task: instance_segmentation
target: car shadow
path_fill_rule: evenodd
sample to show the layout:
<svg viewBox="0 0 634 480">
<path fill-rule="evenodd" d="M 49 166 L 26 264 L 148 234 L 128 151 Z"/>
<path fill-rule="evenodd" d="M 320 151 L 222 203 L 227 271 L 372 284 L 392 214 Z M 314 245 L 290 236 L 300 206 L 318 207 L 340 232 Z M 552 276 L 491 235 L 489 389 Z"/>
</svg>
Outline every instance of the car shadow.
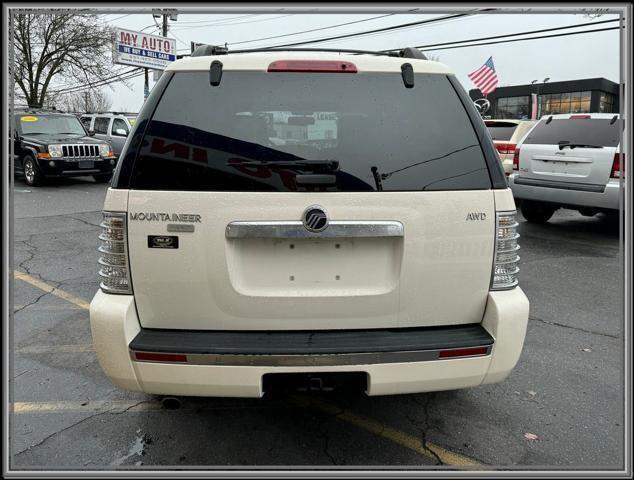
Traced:
<svg viewBox="0 0 634 480">
<path fill-rule="evenodd" d="M 618 240 L 621 226 L 619 218 L 601 213 L 595 215 L 591 217 L 582 216 L 576 212 L 563 210 L 564 211 L 557 211 L 549 221 L 542 225 L 527 222 L 519 211 L 518 214 L 518 220 L 520 224 L 520 231 L 534 235 L 544 234 L 561 236 L 565 238 L 590 240 L 595 239 Z"/>
<path fill-rule="evenodd" d="M 15 177 L 14 186 L 20 188 L 36 188 L 47 187 L 60 188 L 72 186 L 91 184 L 95 184 L 97 183 L 93 178 L 88 176 L 84 177 L 72 177 L 50 178 L 46 178 L 41 186 L 42 187 L 31 187 L 25 183 L 24 179 L 21 175 Z M 110 182 L 107 182 L 102 185 L 108 186 Z"/>
</svg>

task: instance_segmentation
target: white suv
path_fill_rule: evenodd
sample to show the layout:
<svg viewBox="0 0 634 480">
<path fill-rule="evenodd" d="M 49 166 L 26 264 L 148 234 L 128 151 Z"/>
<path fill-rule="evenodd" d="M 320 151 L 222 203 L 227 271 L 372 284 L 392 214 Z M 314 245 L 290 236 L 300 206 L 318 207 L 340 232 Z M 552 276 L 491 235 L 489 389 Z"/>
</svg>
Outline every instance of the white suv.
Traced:
<svg viewBox="0 0 634 480">
<path fill-rule="evenodd" d="M 89 113 L 81 115 L 80 119 L 88 131 L 97 138 L 104 140 L 112 146 L 115 155 L 118 159 L 122 151 L 127 138 L 135 123 L 136 119 L 136 114 L 130 113 L 108 112 L 100 112 L 98 113 Z"/>
<path fill-rule="evenodd" d="M 513 174 L 513 159 L 515 150 L 517 145 L 535 124 L 535 120 L 494 119 L 493 119 L 487 119 L 485 122 L 497 150 L 506 175 Z"/>
<path fill-rule="evenodd" d="M 509 185 L 520 204 L 523 216 L 530 222 L 541 223 L 547 222 L 557 209 L 562 207 L 579 210 L 583 215 L 591 216 L 601 212 L 614 216 L 618 214 L 621 191 L 622 157 L 619 147 L 623 126 L 618 114 L 608 113 L 562 114 L 545 116 L 535 125 L 517 146 L 513 161 L 513 173 L 509 178 Z"/>
<path fill-rule="evenodd" d="M 101 368 L 116 385 L 129 390 L 168 395 L 260 397 L 274 381 L 291 376 L 320 387 L 332 379 L 361 379 L 369 396 L 463 388 L 503 380 L 517 363 L 525 337 L 529 303 L 516 281 L 519 262 L 514 201 L 485 125 L 460 83 L 444 64 L 415 58 L 382 55 L 275 51 L 190 57 L 170 64 L 145 103 L 119 163 L 104 204 L 99 264 L 102 283 L 90 306 L 91 331 Z"/>
</svg>

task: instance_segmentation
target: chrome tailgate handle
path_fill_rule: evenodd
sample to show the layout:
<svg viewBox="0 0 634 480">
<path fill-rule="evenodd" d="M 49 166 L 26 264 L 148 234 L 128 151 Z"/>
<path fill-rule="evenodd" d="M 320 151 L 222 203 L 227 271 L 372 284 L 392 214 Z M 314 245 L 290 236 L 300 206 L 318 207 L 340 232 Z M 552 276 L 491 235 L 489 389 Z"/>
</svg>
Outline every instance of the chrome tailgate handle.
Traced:
<svg viewBox="0 0 634 480">
<path fill-rule="evenodd" d="M 396 221 L 330 221 L 326 229 L 317 233 L 307 230 L 304 226 L 302 221 L 236 221 L 228 224 L 225 231 L 226 238 L 364 238 L 387 237 L 402 237 L 404 230 L 403 223 Z"/>
</svg>

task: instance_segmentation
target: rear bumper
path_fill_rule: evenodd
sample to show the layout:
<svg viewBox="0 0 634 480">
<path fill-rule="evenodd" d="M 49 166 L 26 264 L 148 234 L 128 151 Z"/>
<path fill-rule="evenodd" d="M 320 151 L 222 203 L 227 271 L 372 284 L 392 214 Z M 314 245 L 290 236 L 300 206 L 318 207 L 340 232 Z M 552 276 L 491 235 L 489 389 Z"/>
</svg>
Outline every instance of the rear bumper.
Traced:
<svg viewBox="0 0 634 480">
<path fill-rule="evenodd" d="M 378 345 L 371 357 L 356 356 L 359 352 L 350 352 L 339 355 L 323 351 L 292 357 L 291 363 L 286 355 L 252 355 L 251 358 L 267 357 L 267 361 L 241 362 L 235 360 L 246 355 L 227 353 L 221 354 L 198 351 L 195 363 L 166 363 L 134 360 L 129 347 L 157 350 L 156 343 L 143 334 L 136 313 L 133 296 L 109 295 L 100 291 L 95 295 L 90 308 L 91 329 L 98 360 L 103 370 L 113 383 L 125 389 L 155 394 L 194 396 L 259 397 L 263 395 L 262 382 L 264 374 L 289 373 L 364 372 L 367 376 L 367 393 L 371 396 L 457 389 L 497 382 L 505 378 L 515 366 L 522 350 L 528 317 L 528 300 L 520 288 L 507 291 L 490 292 L 482 326 L 480 340 L 471 339 L 471 345 L 489 339 L 488 354 L 472 357 L 443 359 L 433 355 L 433 344 L 418 358 L 385 355 L 385 346 Z M 323 360 L 312 364 L 316 358 Z"/>
<path fill-rule="evenodd" d="M 611 179 L 606 185 L 604 191 L 590 191 L 579 189 L 569 188 L 571 189 L 553 187 L 519 184 L 516 181 L 518 174 L 516 173 L 508 177 L 508 182 L 515 199 L 546 202 L 561 206 L 584 207 L 589 207 L 608 210 L 619 210 L 620 186 L 619 181 Z"/>
</svg>

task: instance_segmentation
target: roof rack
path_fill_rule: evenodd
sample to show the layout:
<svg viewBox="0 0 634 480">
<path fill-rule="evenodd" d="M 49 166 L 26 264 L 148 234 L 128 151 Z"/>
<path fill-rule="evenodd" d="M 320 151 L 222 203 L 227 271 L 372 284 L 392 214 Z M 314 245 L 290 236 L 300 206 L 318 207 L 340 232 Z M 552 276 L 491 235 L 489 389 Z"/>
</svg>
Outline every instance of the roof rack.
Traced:
<svg viewBox="0 0 634 480">
<path fill-rule="evenodd" d="M 315 48 L 263 48 L 234 50 L 230 50 L 226 47 L 210 45 L 200 45 L 191 55 L 190 57 L 224 55 L 242 53 L 275 52 L 321 52 L 344 53 L 360 54 L 421 59 L 427 60 L 427 57 L 418 49 L 410 47 L 399 50 L 389 51 L 376 51 L 345 49 Z"/>
<path fill-rule="evenodd" d="M 130 112 L 110 111 L 88 111 L 83 114 L 103 114 L 124 115 L 138 115 L 138 112 Z"/>
<path fill-rule="evenodd" d="M 35 112 L 62 113 L 66 113 L 66 112 L 57 108 L 53 106 L 49 107 L 45 107 L 34 105 L 14 105 L 13 109 L 17 111 L 28 111 L 33 113 Z"/>
</svg>

